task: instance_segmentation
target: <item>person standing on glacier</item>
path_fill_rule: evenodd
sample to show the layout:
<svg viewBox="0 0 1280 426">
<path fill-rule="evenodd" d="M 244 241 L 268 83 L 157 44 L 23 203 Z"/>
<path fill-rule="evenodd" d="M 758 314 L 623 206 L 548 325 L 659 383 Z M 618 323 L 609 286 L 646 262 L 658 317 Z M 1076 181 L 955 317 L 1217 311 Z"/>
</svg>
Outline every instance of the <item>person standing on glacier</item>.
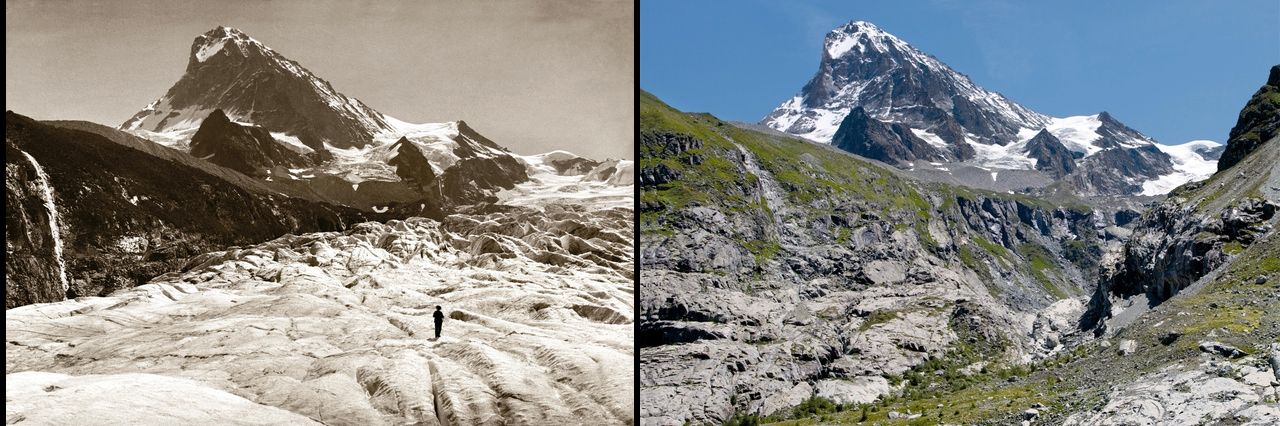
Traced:
<svg viewBox="0 0 1280 426">
<path fill-rule="evenodd" d="M 444 316 L 441 309 L 441 306 L 437 305 L 434 313 L 433 314 L 435 329 L 435 337 L 437 340 L 440 338 Z"/>
</svg>

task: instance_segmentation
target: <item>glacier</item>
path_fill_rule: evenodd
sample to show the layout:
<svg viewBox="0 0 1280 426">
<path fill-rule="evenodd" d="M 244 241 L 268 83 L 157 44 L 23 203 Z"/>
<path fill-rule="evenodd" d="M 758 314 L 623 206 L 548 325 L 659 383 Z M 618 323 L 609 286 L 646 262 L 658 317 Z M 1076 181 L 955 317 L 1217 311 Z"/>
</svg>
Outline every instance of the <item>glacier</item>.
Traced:
<svg viewBox="0 0 1280 426">
<path fill-rule="evenodd" d="M 620 186 L 611 193 L 594 181 L 573 183 L 568 177 L 540 174 L 543 179 L 516 189 L 510 199 L 517 206 L 499 206 L 486 213 L 453 214 L 439 221 L 423 218 L 357 224 L 346 231 L 283 236 L 260 244 L 198 255 L 185 266 L 140 286 L 103 296 L 12 308 L 6 315 L 6 384 L 17 391 L 7 392 L 6 419 L 33 424 L 64 424 L 87 421 L 153 424 L 194 418 L 217 424 L 524 424 L 632 424 L 633 416 L 634 303 L 631 186 Z M 441 338 L 435 339 L 431 314 L 438 304 L 447 314 Z M 562 191 L 568 185 L 580 185 L 580 191 Z"/>
</svg>

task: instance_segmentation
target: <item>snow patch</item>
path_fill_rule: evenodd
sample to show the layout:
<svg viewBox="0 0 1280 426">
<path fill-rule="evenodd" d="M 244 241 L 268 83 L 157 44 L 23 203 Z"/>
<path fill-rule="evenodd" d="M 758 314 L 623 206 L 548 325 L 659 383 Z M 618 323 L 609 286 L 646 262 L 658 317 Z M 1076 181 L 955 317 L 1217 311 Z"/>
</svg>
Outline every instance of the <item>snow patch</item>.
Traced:
<svg viewBox="0 0 1280 426">
<path fill-rule="evenodd" d="M 911 128 L 911 132 L 933 146 L 946 149 L 950 146 L 939 136 L 929 131 Z"/>
<path fill-rule="evenodd" d="M 1156 144 L 1155 146 L 1163 152 L 1170 156 L 1175 172 L 1144 182 L 1141 195 L 1162 195 L 1186 183 L 1203 180 L 1213 175 L 1217 170 L 1217 161 L 1204 159 L 1196 150 L 1215 147 L 1221 145 L 1217 142 L 1205 140 L 1197 140 L 1178 145 L 1170 145 Z"/>
<path fill-rule="evenodd" d="M 202 46 L 196 53 L 196 57 L 197 61 L 202 63 L 210 57 L 219 52 L 223 47 L 227 39 L 220 39 L 213 43 Z"/>
<path fill-rule="evenodd" d="M 1071 151 L 1084 153 L 1086 157 L 1101 151 L 1101 147 L 1094 146 L 1093 142 L 1102 137 L 1096 131 L 1102 126 L 1098 114 L 1086 116 L 1074 116 L 1062 118 L 1052 118 L 1050 124 L 1046 127 L 1050 133 L 1060 140 L 1063 145 Z M 1032 132 L 1026 139 L 1033 137 L 1036 132 Z"/>
<path fill-rule="evenodd" d="M 983 167 L 1005 169 L 1034 169 L 1037 160 L 1029 157 L 1020 149 L 1024 144 L 1012 144 L 1004 146 L 993 144 L 983 144 L 968 136 L 965 140 L 974 148 L 975 156 L 972 162 Z"/>
<path fill-rule="evenodd" d="M 276 141 L 281 143 L 289 149 L 298 153 L 307 154 L 315 152 L 313 148 L 307 146 L 301 142 L 299 138 L 283 132 L 269 132 Z"/>
</svg>

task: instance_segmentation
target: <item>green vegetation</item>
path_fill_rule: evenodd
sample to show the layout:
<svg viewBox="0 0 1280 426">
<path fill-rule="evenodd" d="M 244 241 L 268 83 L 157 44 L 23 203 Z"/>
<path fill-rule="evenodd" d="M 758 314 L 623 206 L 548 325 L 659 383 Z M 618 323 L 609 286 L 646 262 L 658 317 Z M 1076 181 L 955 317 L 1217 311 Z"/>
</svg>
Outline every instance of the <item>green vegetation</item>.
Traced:
<svg viewBox="0 0 1280 426">
<path fill-rule="evenodd" d="M 1036 244 L 1023 244 L 1018 247 L 1018 252 L 1029 262 L 1029 272 L 1037 281 L 1043 289 L 1058 299 L 1063 299 L 1069 297 L 1066 293 L 1054 283 L 1047 273 L 1058 269 L 1053 254 L 1043 247 Z"/>
<path fill-rule="evenodd" d="M 1093 245 L 1088 243 L 1082 239 L 1074 239 L 1061 242 L 1062 252 L 1062 256 L 1082 270 L 1089 270 L 1097 267 L 1098 258 L 1101 256 L 1097 241 L 1093 241 Z"/>
<path fill-rule="evenodd" d="M 975 235 L 970 237 L 971 241 L 980 247 L 989 254 L 994 257 L 1003 258 L 1007 258 L 1007 249 L 1001 245 L 993 243 L 981 236 Z"/>
<path fill-rule="evenodd" d="M 872 312 L 859 326 L 858 331 L 866 331 L 875 325 L 887 322 L 897 318 L 899 312 L 891 310 L 881 310 Z"/>
<path fill-rule="evenodd" d="M 963 244 L 958 247 L 958 256 L 963 264 L 969 269 L 977 273 L 984 282 L 990 284 L 993 279 L 989 269 L 972 249 L 970 244 Z M 988 286 L 989 290 L 992 287 Z"/>
<path fill-rule="evenodd" d="M 741 245 L 749 251 L 755 258 L 757 265 L 763 265 L 775 256 L 781 249 L 780 244 L 776 241 L 771 241 L 751 240 L 742 242 Z"/>
</svg>

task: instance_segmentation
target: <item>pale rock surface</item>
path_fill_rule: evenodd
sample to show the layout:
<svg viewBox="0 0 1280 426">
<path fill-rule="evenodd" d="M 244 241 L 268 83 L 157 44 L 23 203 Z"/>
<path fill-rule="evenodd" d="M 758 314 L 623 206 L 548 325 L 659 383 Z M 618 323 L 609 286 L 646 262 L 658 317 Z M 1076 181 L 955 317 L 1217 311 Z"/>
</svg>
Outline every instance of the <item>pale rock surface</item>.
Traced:
<svg viewBox="0 0 1280 426">
<path fill-rule="evenodd" d="M 877 376 L 864 376 L 846 380 L 836 379 L 820 380 L 815 387 L 815 394 L 839 404 L 862 404 L 874 402 L 880 395 L 888 393 L 891 389 L 887 379 Z"/>
<path fill-rule="evenodd" d="M 1270 380 L 1261 380 L 1262 376 L 1272 373 L 1254 366 L 1266 363 L 1251 356 L 1234 362 L 1217 361 L 1211 357 L 1197 365 L 1173 364 L 1157 372 L 1142 376 L 1133 382 L 1110 393 L 1106 406 L 1097 410 L 1073 414 L 1063 423 L 1069 425 L 1147 425 L 1170 424 L 1205 424 L 1231 420 L 1232 424 L 1271 425 L 1280 423 L 1280 405 L 1266 395 L 1275 395 L 1276 388 Z"/>
</svg>

